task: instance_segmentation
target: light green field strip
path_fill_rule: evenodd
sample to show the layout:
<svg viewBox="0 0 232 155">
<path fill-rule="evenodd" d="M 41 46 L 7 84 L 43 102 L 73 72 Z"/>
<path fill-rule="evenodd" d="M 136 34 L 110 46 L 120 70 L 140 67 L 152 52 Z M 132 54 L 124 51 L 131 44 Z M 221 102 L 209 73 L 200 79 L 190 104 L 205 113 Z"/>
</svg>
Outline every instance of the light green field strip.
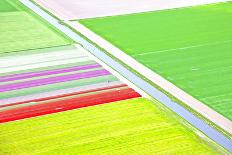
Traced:
<svg viewBox="0 0 232 155">
<path fill-rule="evenodd" d="M 37 87 L 27 88 L 22 90 L 22 89 L 10 91 L 8 92 L 1 92 L 0 99 L 3 99 L 15 97 L 27 95 L 38 93 L 56 91 L 54 90 L 58 90 L 70 88 L 81 86 L 96 84 L 98 83 L 112 81 L 118 81 L 118 80 L 115 76 L 111 75 L 105 75 L 107 76 L 102 76 L 91 78 L 82 79 L 78 80 L 65 82 L 53 84 L 39 86 Z"/>
<path fill-rule="evenodd" d="M 16 57 L 21 56 L 29 56 L 35 54 L 41 54 L 46 53 L 44 54 L 56 51 L 57 52 L 61 52 L 67 50 L 72 50 L 77 49 L 74 46 L 70 45 L 66 45 L 64 46 L 59 46 L 46 48 L 38 49 L 28 50 L 24 51 L 20 51 L 20 53 L 5 53 L 4 56 L 5 57 L 18 56 Z"/>
<path fill-rule="evenodd" d="M 79 109 L 65 112 L 8 123 L 0 125 L 0 154 L 57 154 L 95 154 L 148 154 L 146 155 L 155 154 L 208 154 L 210 155 L 219 153 L 217 149 L 206 143 L 186 127 L 182 125 L 155 106 L 148 100 L 141 98 L 123 101 L 107 104 Z"/>
<path fill-rule="evenodd" d="M 71 40 L 70 40 L 50 26 L 46 22 L 42 21 L 39 17 L 33 14 L 23 7 L 18 0 L 1 0 L 0 5 L 0 57 L 4 53 L 15 52 L 32 49 L 43 48 L 57 46 L 61 46 L 66 45 L 71 43 Z"/>
<path fill-rule="evenodd" d="M 3 107 L 0 108 L 0 112 L 3 111 L 14 109 L 20 108 L 23 107 L 32 106 L 30 105 L 46 104 L 51 102 L 64 100 L 71 99 L 79 97 L 83 97 L 93 95 L 95 95 L 108 92 L 115 91 L 119 91 L 120 89 L 120 91 L 130 88 L 127 86 L 123 86 L 125 87 L 118 87 L 116 88 L 103 90 L 90 92 L 81 94 L 73 95 L 65 97 L 58 97 L 53 99 L 42 101 L 32 102 L 28 102 L 23 104 L 19 104 Z M 88 86 L 91 87 L 91 85 Z"/>
<path fill-rule="evenodd" d="M 17 11 L 17 9 L 11 5 L 5 0 L 1 0 L 0 3 L 0 12 L 6 12 Z"/>
<path fill-rule="evenodd" d="M 171 82 L 191 95 L 215 110 L 232 121 L 232 94 L 231 90 L 232 86 L 232 28 L 232 2 L 221 3 L 201 6 L 159 11 L 120 16 L 81 20 L 80 22 L 134 58 L 141 63 L 155 72 L 161 75 Z"/>
</svg>

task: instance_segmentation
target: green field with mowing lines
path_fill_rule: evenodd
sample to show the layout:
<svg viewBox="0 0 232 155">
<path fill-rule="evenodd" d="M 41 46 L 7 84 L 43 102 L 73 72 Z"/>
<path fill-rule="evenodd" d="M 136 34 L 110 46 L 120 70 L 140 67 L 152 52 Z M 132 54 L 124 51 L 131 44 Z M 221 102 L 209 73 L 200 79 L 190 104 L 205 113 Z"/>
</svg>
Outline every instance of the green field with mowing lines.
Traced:
<svg viewBox="0 0 232 155">
<path fill-rule="evenodd" d="M 0 3 L 0 12 L 6 12 L 17 11 L 17 9 L 10 4 L 7 0 L 1 0 Z"/>
<path fill-rule="evenodd" d="M 229 119 L 232 120 L 232 52 L 232 2 L 221 3 L 192 7 L 150 12 L 144 13 L 118 16 L 81 20 L 80 22 L 134 58 L 138 61 L 162 76 L 191 95 L 215 110 Z"/>
<path fill-rule="evenodd" d="M 69 39 L 65 37 L 53 28 L 43 21 L 37 16 L 33 14 L 28 10 L 20 4 L 19 0 L 1 0 L 0 3 L 0 57 L 4 53 L 17 52 L 30 49 L 44 48 L 49 47 L 66 45 L 72 43 Z"/>
<path fill-rule="evenodd" d="M 211 155 L 216 153 L 214 149 L 197 136 L 190 130 L 158 108 L 151 102 L 142 98 L 135 99 L 89 107 L 55 114 L 2 124 L 0 126 L 0 154 L 63 154 L 109 154 L 113 152 L 115 154 L 197 154 L 209 154 Z"/>
</svg>

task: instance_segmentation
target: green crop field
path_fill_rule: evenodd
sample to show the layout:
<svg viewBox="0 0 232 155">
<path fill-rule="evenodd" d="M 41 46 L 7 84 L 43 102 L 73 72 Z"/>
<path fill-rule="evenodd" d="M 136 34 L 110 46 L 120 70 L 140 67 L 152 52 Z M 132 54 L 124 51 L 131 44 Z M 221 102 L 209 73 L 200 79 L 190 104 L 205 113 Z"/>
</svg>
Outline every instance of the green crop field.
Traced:
<svg viewBox="0 0 232 155">
<path fill-rule="evenodd" d="M 28 10 L 20 4 L 19 0 L 0 0 L 0 56 L 4 55 L 2 53 L 16 52 L 31 49 L 44 48 L 49 47 L 66 45 L 71 43 L 71 41 L 58 32 L 52 27 L 47 24 L 47 23 L 43 21 L 37 16 L 33 14 Z"/>
<path fill-rule="evenodd" d="M 231 120 L 232 120 L 232 33 L 232 2 L 221 3 L 199 6 L 159 11 L 127 15 L 107 17 L 82 20 L 80 22 L 128 54 L 147 67 L 151 69 L 191 95 Z"/>
<path fill-rule="evenodd" d="M 17 11 L 17 9 L 10 4 L 7 0 L 1 0 L 0 3 L 0 12 L 6 12 Z"/>
<path fill-rule="evenodd" d="M 207 143 L 186 127 L 181 124 L 172 117 L 158 108 L 151 102 L 142 98 L 135 99 L 106 104 L 59 113 L 18 121 L 12 122 L 0 125 L 0 154 L 28 154 L 63 154 L 111 154 L 112 152 L 115 154 L 198 154 L 210 155 L 218 153 L 219 150 Z"/>
</svg>

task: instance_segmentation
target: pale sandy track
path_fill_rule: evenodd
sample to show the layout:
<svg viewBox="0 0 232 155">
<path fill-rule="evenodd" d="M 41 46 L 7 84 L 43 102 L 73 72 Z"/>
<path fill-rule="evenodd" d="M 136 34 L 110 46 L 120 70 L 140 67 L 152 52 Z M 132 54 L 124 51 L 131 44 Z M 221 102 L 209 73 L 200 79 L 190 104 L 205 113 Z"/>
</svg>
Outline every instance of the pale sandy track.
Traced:
<svg viewBox="0 0 232 155">
<path fill-rule="evenodd" d="M 81 19 L 107 16 L 127 14 L 143 12 L 166 9 L 182 7 L 199 5 L 212 3 L 219 2 L 223 2 L 227 0 L 36 0 L 37 3 L 48 10 L 52 13 L 58 17 L 63 20 L 68 20 Z"/>
</svg>

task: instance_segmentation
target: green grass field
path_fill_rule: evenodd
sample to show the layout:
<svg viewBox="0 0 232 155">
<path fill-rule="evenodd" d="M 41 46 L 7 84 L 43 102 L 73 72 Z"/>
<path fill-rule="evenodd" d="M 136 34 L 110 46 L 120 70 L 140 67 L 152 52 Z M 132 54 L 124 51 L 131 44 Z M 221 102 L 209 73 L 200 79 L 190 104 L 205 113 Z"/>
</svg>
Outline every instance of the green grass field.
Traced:
<svg viewBox="0 0 232 155">
<path fill-rule="evenodd" d="M 228 2 L 192 7 L 135 14 L 100 18 L 81 20 L 80 22 L 113 44 L 141 63 L 148 67 L 191 95 L 231 120 L 232 120 L 232 53 L 232 2 Z"/>
<path fill-rule="evenodd" d="M 106 104 L 59 113 L 18 121 L 8 123 L 0 125 L 0 154 L 24 155 L 37 154 L 59 154 L 63 155 L 72 153 L 73 154 L 133 154 L 198 154 L 210 155 L 218 153 L 219 150 L 207 143 L 186 127 L 181 124 L 172 117 L 158 108 L 151 102 L 142 98 L 135 99 Z"/>
<path fill-rule="evenodd" d="M 31 13 L 29 10 L 22 6 L 18 0 L 1 0 L 0 3 L 0 55 L 1 57 L 4 53 L 15 52 L 32 49 L 42 48 L 67 45 L 71 43 L 71 41 L 63 35 L 61 34 L 52 27 L 42 20 L 37 16 Z"/>
<path fill-rule="evenodd" d="M 17 9 L 10 4 L 7 0 L 1 0 L 0 3 L 0 12 L 6 12 L 17 11 Z"/>
</svg>

